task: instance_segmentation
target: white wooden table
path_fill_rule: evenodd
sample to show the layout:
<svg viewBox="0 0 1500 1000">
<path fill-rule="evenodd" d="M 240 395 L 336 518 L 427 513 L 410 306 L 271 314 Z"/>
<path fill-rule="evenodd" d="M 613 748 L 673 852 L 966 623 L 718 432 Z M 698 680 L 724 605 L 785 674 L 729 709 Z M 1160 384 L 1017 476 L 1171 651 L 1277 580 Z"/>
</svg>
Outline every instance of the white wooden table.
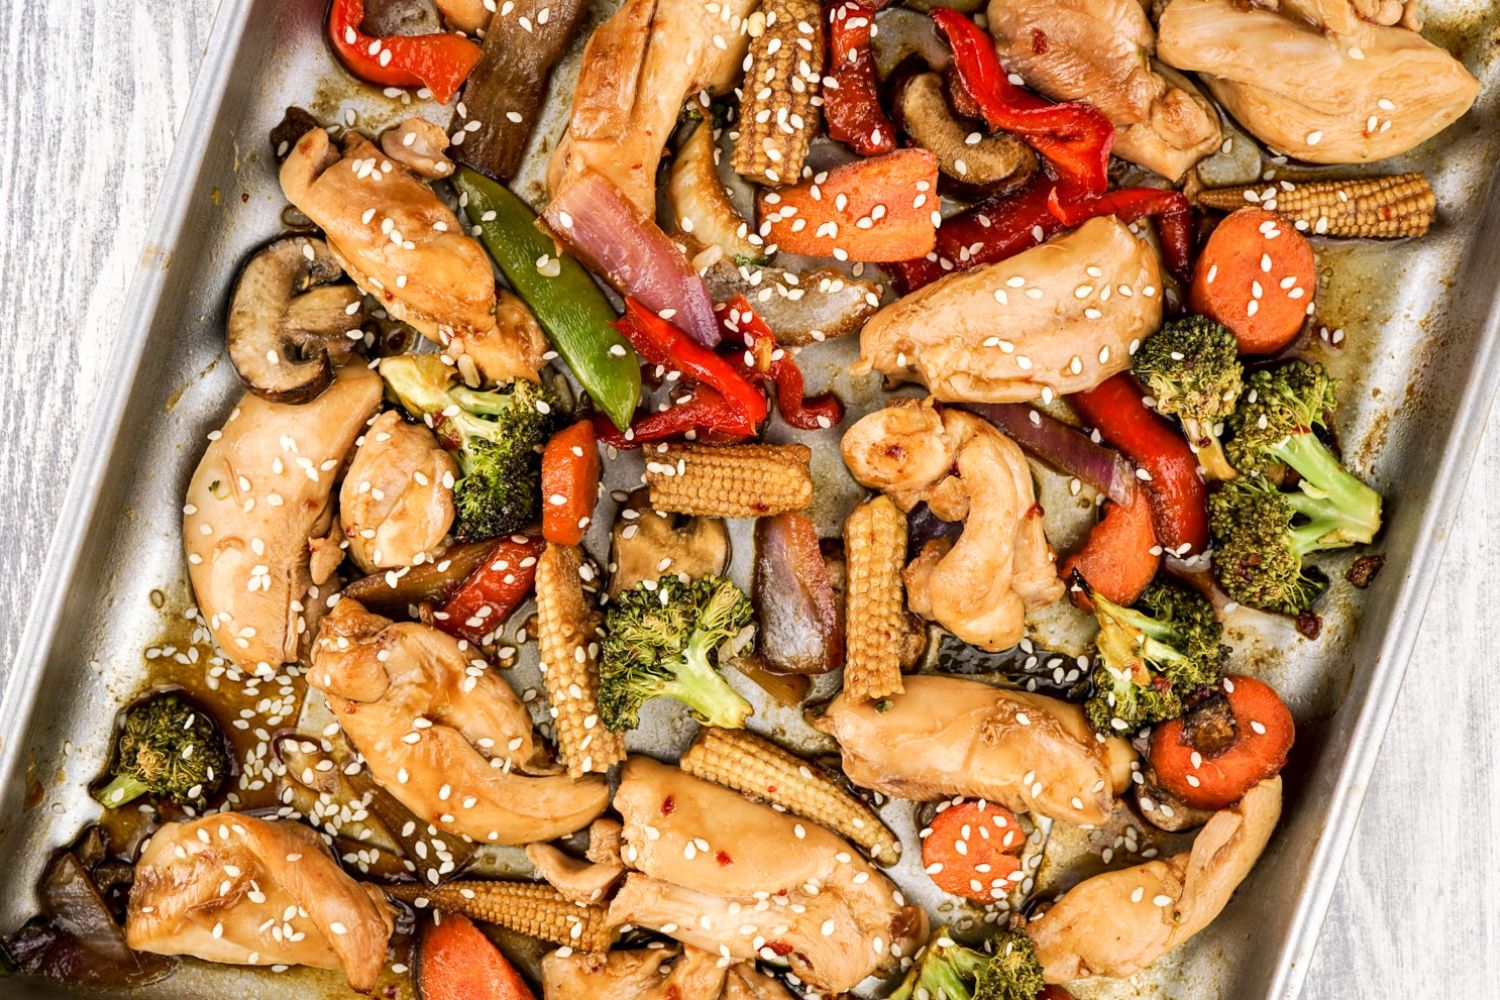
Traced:
<svg viewBox="0 0 1500 1000">
<path fill-rule="evenodd" d="M 0 9 L 0 297 L 0 552 L 0 680 L 17 645 L 81 436 L 91 413 L 90 399 L 105 379 L 117 322 L 218 0 L 2 0 Z M 1474 469 L 1418 647 L 1303 995 L 1312 1000 L 1500 997 L 1500 866 L 1493 838 L 1500 825 L 1500 673 L 1494 666 L 1500 619 L 1487 613 L 1500 546 L 1500 436 L 1493 424 L 1474 449 Z"/>
</svg>

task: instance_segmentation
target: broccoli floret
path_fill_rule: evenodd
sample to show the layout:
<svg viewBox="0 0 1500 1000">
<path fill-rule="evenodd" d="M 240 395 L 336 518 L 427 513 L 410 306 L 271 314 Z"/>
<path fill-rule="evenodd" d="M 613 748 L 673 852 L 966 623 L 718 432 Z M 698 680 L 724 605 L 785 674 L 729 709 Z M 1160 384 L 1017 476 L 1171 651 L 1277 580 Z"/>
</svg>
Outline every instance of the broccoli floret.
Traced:
<svg viewBox="0 0 1500 1000">
<path fill-rule="evenodd" d="M 1259 475 L 1234 481 L 1209 498 L 1211 528 L 1216 540 L 1212 557 L 1216 575 L 1229 596 L 1240 603 L 1261 609 L 1296 615 L 1308 610 L 1326 586 L 1326 580 L 1303 563 L 1306 554 L 1344 544 L 1324 544 L 1329 525 L 1312 509 L 1319 503 L 1298 493 L 1283 493 Z M 1309 518 L 1299 525 L 1299 514 Z"/>
<path fill-rule="evenodd" d="M 220 790 L 229 772 L 229 760 L 224 739 L 214 720 L 187 699 L 175 693 L 163 693 L 142 700 L 126 711 L 117 741 L 117 750 L 109 784 L 94 796 L 106 808 L 118 808 L 143 795 L 151 795 L 200 810 Z"/>
<path fill-rule="evenodd" d="M 715 651 L 728 642 L 738 641 L 755 617 L 748 597 L 726 578 L 708 575 L 686 583 L 676 575 L 653 581 L 644 581 L 623 592 L 607 608 L 601 666 L 601 713 L 607 727 L 619 732 L 637 726 L 641 704 L 657 696 L 669 696 L 686 704 L 709 725 L 740 728 L 753 707 L 730 686 L 715 669 Z"/>
<path fill-rule="evenodd" d="M 1008 929 L 1001 931 L 990 940 L 988 952 L 967 948 L 952 941 L 945 927 L 937 931 L 890 1000 L 1034 1000 L 1046 985 L 1031 939 L 1023 931 Z"/>
<path fill-rule="evenodd" d="M 1244 474 L 1257 472 L 1279 482 L 1281 470 L 1288 468 L 1298 475 L 1297 491 L 1289 498 L 1296 511 L 1317 528 L 1318 549 L 1338 548 L 1370 542 L 1381 526 L 1381 496 L 1348 472 L 1312 430 L 1325 425 L 1325 414 L 1336 407 L 1337 381 L 1320 365 L 1294 360 L 1278 367 L 1254 372 L 1247 380 L 1245 395 L 1229 421 L 1234 435 L 1229 445 L 1229 459 Z"/>
<path fill-rule="evenodd" d="M 457 518 L 455 535 L 463 540 L 492 538 L 521 530 L 541 514 L 539 447 L 555 427 L 555 397 L 544 385 L 522 379 L 499 391 L 476 391 L 455 382 L 454 370 L 432 355 L 398 355 L 381 360 L 380 371 L 390 392 L 410 415 L 427 420 L 445 447 L 454 453 L 462 475 L 453 492 Z"/>
<path fill-rule="evenodd" d="M 1094 690 L 1084 709 L 1096 732 L 1124 733 L 1181 715 L 1183 700 L 1193 692 L 1218 681 L 1230 651 L 1221 641 L 1222 628 L 1209 601 L 1193 589 L 1160 580 L 1150 585 L 1133 608 L 1123 608 L 1093 591 L 1090 595 L 1100 627 L 1096 642 Z"/>
<path fill-rule="evenodd" d="M 1186 435 L 1197 452 L 1199 462 L 1211 478 L 1231 479 L 1237 474 L 1226 457 L 1219 435 L 1219 426 L 1231 415 L 1242 388 L 1243 368 L 1238 359 L 1238 340 L 1230 330 L 1204 316 L 1186 315 L 1169 322 L 1142 343 L 1132 359 L 1132 370 L 1154 398 L 1157 411 L 1178 417 Z"/>
</svg>

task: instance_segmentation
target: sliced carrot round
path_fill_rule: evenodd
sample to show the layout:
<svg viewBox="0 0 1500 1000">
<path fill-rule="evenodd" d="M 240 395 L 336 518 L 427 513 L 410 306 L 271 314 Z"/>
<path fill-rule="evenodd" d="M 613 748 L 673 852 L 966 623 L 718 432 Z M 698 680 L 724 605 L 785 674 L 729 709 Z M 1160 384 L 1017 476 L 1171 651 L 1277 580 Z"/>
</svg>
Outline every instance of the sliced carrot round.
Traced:
<svg viewBox="0 0 1500 1000">
<path fill-rule="evenodd" d="M 922 856 L 924 867 L 934 884 L 944 891 L 985 905 L 1007 895 L 1014 884 L 1013 875 L 1021 870 L 1019 854 L 1027 838 L 1015 816 L 1006 808 L 981 800 L 968 800 L 939 809 L 923 839 Z"/>
<path fill-rule="evenodd" d="M 423 929 L 418 946 L 416 977 L 417 993 L 421 1000 L 535 1000 L 535 996 L 522 978 L 487 937 L 463 915 L 448 914 Z"/>
<path fill-rule="evenodd" d="M 1270 684 L 1248 676 L 1233 675 L 1223 678 L 1219 693 L 1224 701 L 1212 700 L 1191 710 L 1188 715 L 1157 727 L 1152 734 L 1150 757 L 1159 785 L 1183 802 L 1199 809 L 1222 809 L 1240 800 L 1255 784 L 1280 772 L 1296 735 L 1291 713 Z"/>
<path fill-rule="evenodd" d="M 1316 260 L 1309 242 L 1282 216 L 1249 206 L 1231 214 L 1213 230 L 1197 262 L 1189 299 L 1192 309 L 1232 330 L 1239 340 L 1240 354 L 1261 355 L 1277 353 L 1295 338 L 1309 314 L 1317 284 Z"/>
</svg>

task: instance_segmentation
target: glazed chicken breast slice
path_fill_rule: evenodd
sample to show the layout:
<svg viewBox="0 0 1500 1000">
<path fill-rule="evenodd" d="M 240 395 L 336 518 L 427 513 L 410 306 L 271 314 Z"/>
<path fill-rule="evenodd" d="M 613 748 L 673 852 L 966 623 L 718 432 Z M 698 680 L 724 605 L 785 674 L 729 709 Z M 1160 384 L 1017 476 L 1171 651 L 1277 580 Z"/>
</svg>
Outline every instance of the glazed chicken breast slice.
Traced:
<svg viewBox="0 0 1500 1000">
<path fill-rule="evenodd" d="M 1077 824 L 1098 825 L 1108 817 L 1129 781 L 1135 755 L 1126 741 L 1116 736 L 1098 741 L 1078 706 L 1036 694 L 1006 690 L 959 677 L 918 674 L 905 677 L 905 691 L 882 708 L 873 703 L 857 704 L 840 694 L 814 724 L 839 742 L 844 772 L 856 785 L 912 801 L 935 801 L 956 796 L 987 799 L 1017 812 L 1025 811 Z"/>
<path fill-rule="evenodd" d="M 1102 111 L 1116 126 L 1113 153 L 1176 182 L 1189 167 L 1217 148 L 1222 137 L 1217 114 L 1208 100 L 1183 76 L 1153 63 L 1156 36 L 1140 0 L 990 0 L 987 21 L 1001 59 L 1008 70 L 1021 75 L 1029 86 L 1058 101 L 1085 101 Z"/>
<path fill-rule="evenodd" d="M 576 780 L 555 772 L 534 736 L 530 715 L 508 684 L 471 648 L 446 634 L 421 623 L 396 623 L 367 611 L 358 602 L 346 597 L 325 617 L 314 645 L 308 683 L 325 693 L 336 720 L 369 766 L 373 779 L 423 821 L 480 843 L 519 844 L 551 840 L 587 827 L 608 805 L 608 785 L 598 776 Z"/>
<path fill-rule="evenodd" d="M 592 171 L 611 181 L 644 218 L 655 218 L 657 173 L 665 146 L 688 99 L 700 92 L 725 93 L 738 81 L 748 46 L 746 18 L 759 7 L 759 0 L 626 0 L 590 37 L 585 48 L 568 127 L 548 163 L 548 190 L 554 198 L 571 179 Z"/>
<path fill-rule="evenodd" d="M 939 401 L 1022 402 L 1040 398 L 1047 389 L 1059 395 L 1085 391 L 1128 367 L 1132 347 L 1158 327 L 1162 314 L 1160 269 L 1156 252 L 1114 216 L 1092 219 L 1075 231 L 1001 262 L 946 276 L 882 308 L 865 325 L 860 335 L 861 356 L 852 369 L 856 375 L 876 371 L 898 380 L 919 380 Z"/>
<path fill-rule="evenodd" d="M 1047 982 L 1062 983 L 1091 976 L 1130 977 L 1195 935 L 1215 919 L 1259 859 L 1280 817 L 1282 784 L 1278 776 L 1255 785 L 1238 804 L 1215 813 L 1198 833 L 1189 851 L 1089 878 L 1064 894 L 1054 905 L 1028 925 Z"/>
<path fill-rule="evenodd" d="M 341 155 L 324 130 L 317 127 L 298 140 L 282 166 L 279 179 L 287 199 L 325 232 L 329 247 L 346 273 L 394 317 L 408 324 L 453 355 L 467 382 L 536 379 L 546 344 L 537 324 L 512 296 L 499 303 L 491 263 L 483 248 L 467 234 L 466 227 L 430 187 L 393 162 L 359 132 L 348 132 Z"/>
<path fill-rule="evenodd" d="M 542 961 L 542 984 L 544 1000 L 715 1000 L 720 997 L 725 984 L 727 971 L 720 963 L 718 955 L 695 948 L 654 947 L 634 950 L 617 950 L 602 954 L 550 952 Z"/>
<path fill-rule="evenodd" d="M 137 863 L 127 910 L 125 934 L 130 949 L 166 955 L 188 955 L 212 962 L 241 965 L 299 965 L 343 971 L 352 989 L 368 993 L 376 984 L 394 925 L 393 911 L 378 888 L 358 883 L 340 868 L 319 836 L 309 828 L 289 820 L 273 821 L 230 812 L 161 827 L 147 842 Z"/>
<path fill-rule="evenodd" d="M 383 384 L 377 374 L 358 364 L 338 368 L 334 382 L 313 401 L 299 405 L 270 402 L 246 392 L 209 444 L 190 481 L 184 503 L 183 538 L 190 582 L 198 605 L 221 651 L 247 672 L 264 676 L 297 659 L 315 629 L 326 598 L 322 588 L 344 556 L 334 533 L 334 486 L 353 444 L 380 403 Z"/>
<path fill-rule="evenodd" d="M 887 492 L 906 510 L 924 499 L 938 518 L 965 523 L 958 541 L 930 541 L 903 573 L 909 608 L 918 615 L 937 622 L 964 641 L 992 652 L 1012 647 L 1024 637 L 1025 614 L 1055 602 L 1065 591 L 1055 569 L 1055 554 L 1043 534 L 1043 514 L 1036 502 L 1030 468 L 1020 447 L 986 421 L 962 410 L 940 410 L 931 399 L 921 402 L 906 400 L 862 417 L 845 434 L 841 446 L 846 465 L 861 484 Z"/>
<path fill-rule="evenodd" d="M 785 960 L 801 980 L 817 990 L 833 993 L 849 990 L 869 976 L 887 973 L 925 941 L 926 914 L 905 902 L 896 887 L 846 842 L 824 828 L 747 799 L 732 791 L 646 758 L 632 757 L 624 766 L 614 804 L 624 821 L 624 861 L 634 869 L 610 905 L 610 923 L 644 926 L 733 961 Z"/>
<path fill-rule="evenodd" d="M 1280 11 L 1224 0 L 1172 0 L 1159 19 L 1158 56 L 1171 66 L 1198 74 L 1215 98 L 1247 130 L 1276 151 L 1313 163 L 1363 163 L 1403 154 L 1447 127 L 1467 112 L 1478 94 L 1479 83 L 1461 63 L 1408 28 L 1366 21 L 1346 0 L 1305 0 L 1283 3 Z"/>
<path fill-rule="evenodd" d="M 418 558 L 441 545 L 455 518 L 453 487 L 459 473 L 457 463 L 425 426 L 407 422 L 393 409 L 380 414 L 364 433 L 340 491 L 340 520 L 351 558 L 367 573 L 380 569 L 414 565 Z"/>
</svg>

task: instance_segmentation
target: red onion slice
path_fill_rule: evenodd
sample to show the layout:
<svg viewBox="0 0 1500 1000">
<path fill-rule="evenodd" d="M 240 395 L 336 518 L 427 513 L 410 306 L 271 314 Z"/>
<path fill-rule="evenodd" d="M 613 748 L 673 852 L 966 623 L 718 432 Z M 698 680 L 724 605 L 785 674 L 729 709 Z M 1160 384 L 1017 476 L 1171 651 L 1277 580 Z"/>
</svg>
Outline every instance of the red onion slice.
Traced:
<svg viewBox="0 0 1500 1000">
<path fill-rule="evenodd" d="M 1136 483 L 1134 468 L 1123 455 L 1092 440 L 1081 431 L 1024 404 L 1009 403 L 1005 404 L 964 404 L 964 408 L 997 426 L 1026 450 L 1060 471 L 1077 478 L 1123 506 L 1128 506 L 1133 502 Z"/>
</svg>

